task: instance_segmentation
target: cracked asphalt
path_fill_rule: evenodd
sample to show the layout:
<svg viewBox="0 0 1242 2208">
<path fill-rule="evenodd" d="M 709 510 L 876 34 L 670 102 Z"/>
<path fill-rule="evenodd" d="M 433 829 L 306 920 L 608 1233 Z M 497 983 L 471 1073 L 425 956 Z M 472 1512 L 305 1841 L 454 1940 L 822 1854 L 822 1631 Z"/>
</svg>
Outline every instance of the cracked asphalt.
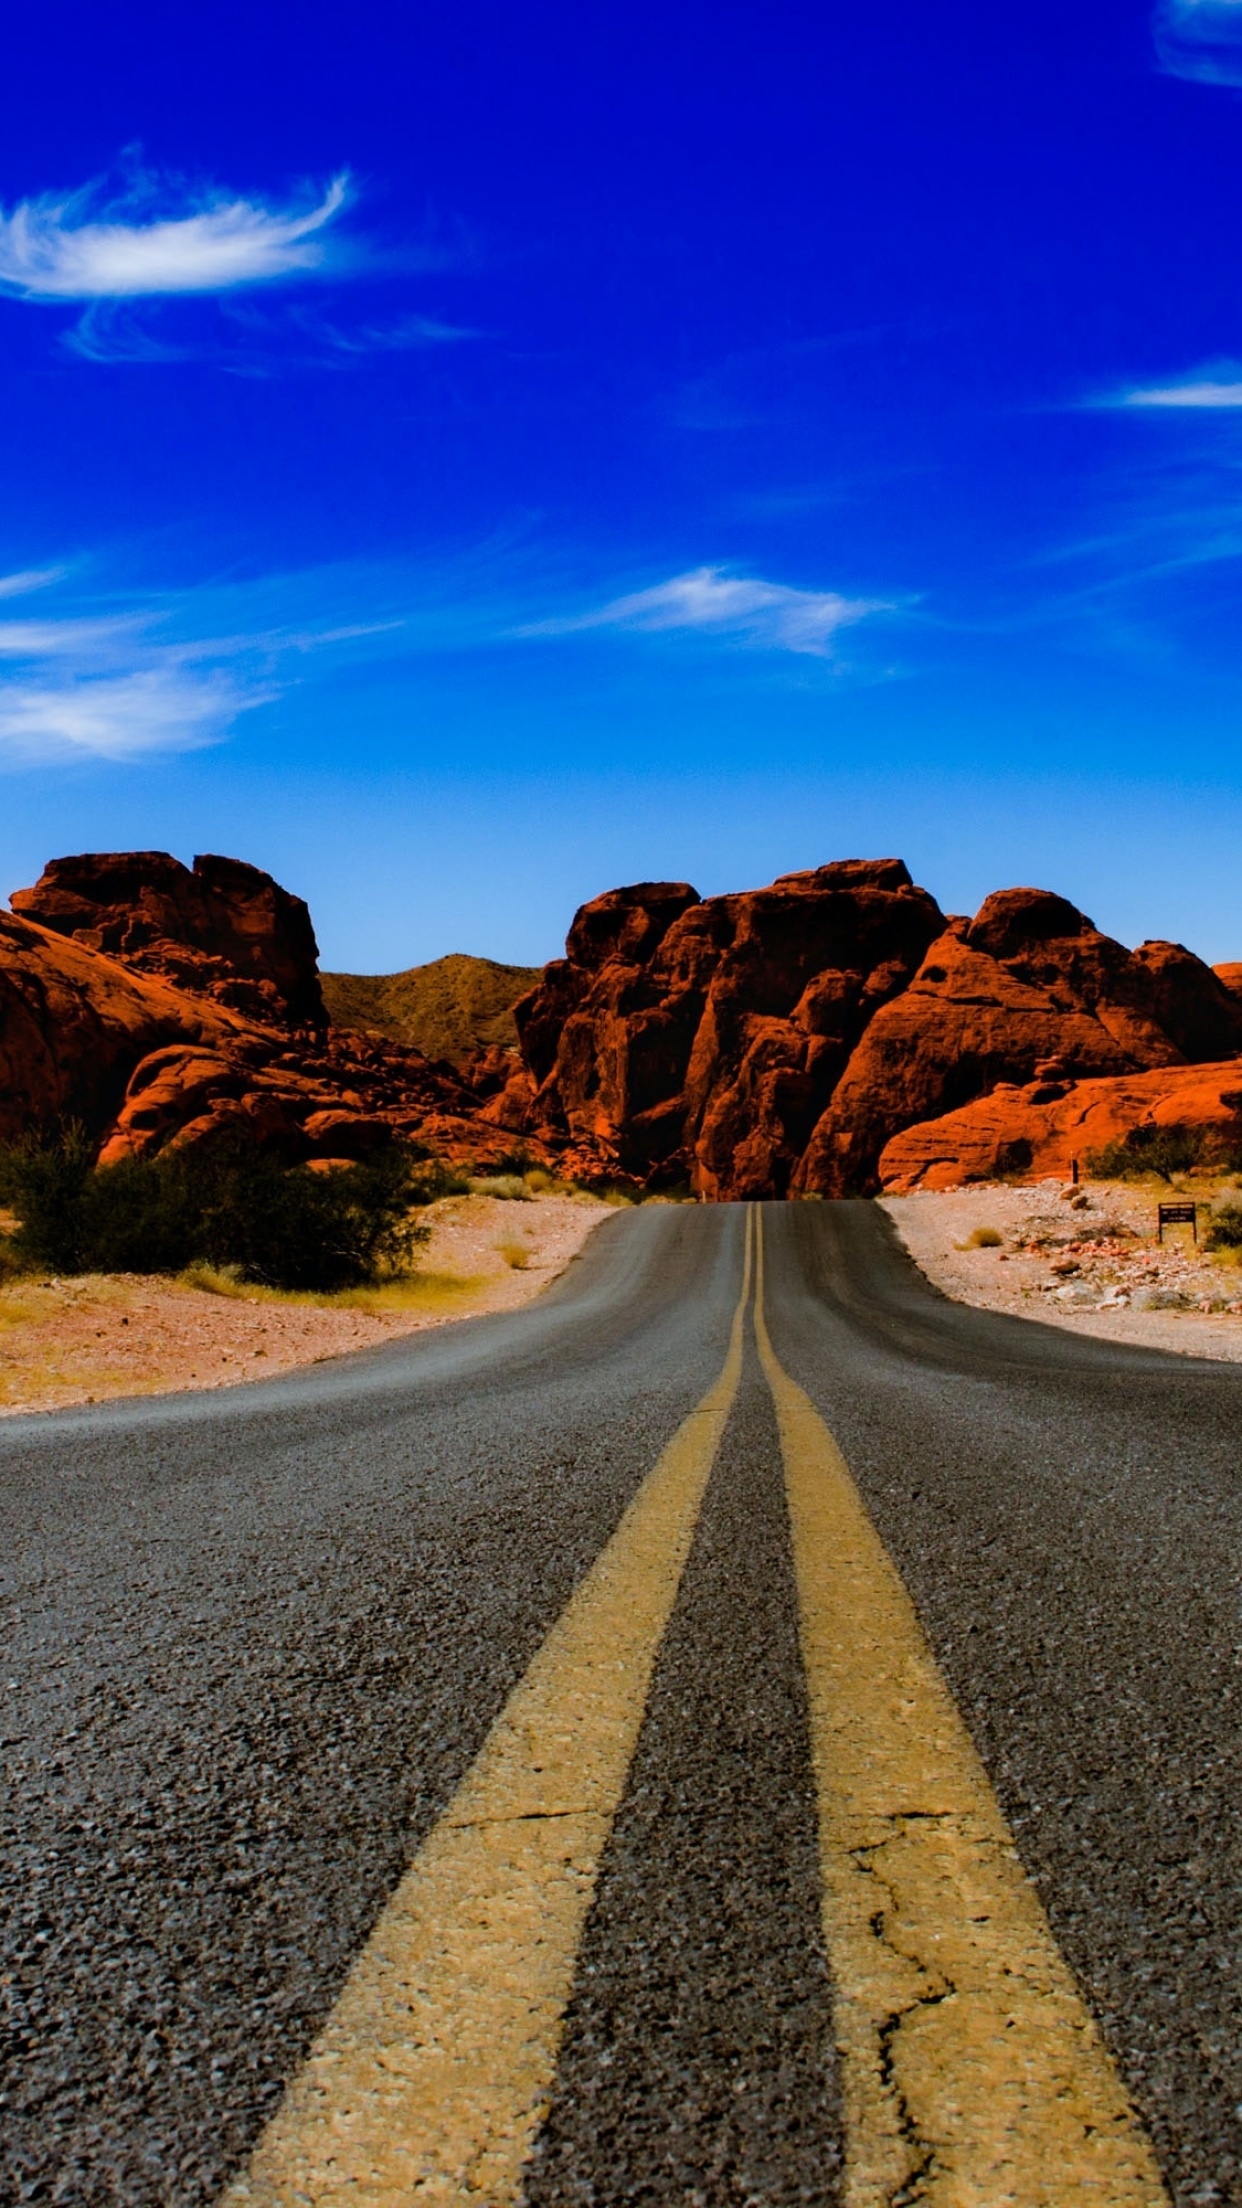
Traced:
<svg viewBox="0 0 1242 2208">
<path fill-rule="evenodd" d="M 651 1207 L 612 1219 L 537 1305 L 241 1391 L 9 1422 L 0 1432 L 4 1755 L 0 2200 L 198 2208 L 237 2170 L 303 2057 L 383 1903 L 457 1787 L 498 1712 L 670 1437 L 720 1373 L 742 1273 L 742 1207 Z M 831 1427 L 919 1611 L 1059 1940 L 1141 2112 L 1176 2204 L 1242 2201 L 1242 1898 L 1237 1709 L 1242 1642 L 1242 1370 L 1129 1350 L 946 1303 L 918 1275 L 874 1206 L 765 1206 L 768 1323 L 777 1355 Z M 529 2208 L 586 2203 L 784 2203 L 836 2200 L 843 2153 L 790 1543 L 772 1407 L 748 1337 L 742 1386 L 717 1459 L 579 1954 L 550 2110 L 526 2174 Z"/>
</svg>

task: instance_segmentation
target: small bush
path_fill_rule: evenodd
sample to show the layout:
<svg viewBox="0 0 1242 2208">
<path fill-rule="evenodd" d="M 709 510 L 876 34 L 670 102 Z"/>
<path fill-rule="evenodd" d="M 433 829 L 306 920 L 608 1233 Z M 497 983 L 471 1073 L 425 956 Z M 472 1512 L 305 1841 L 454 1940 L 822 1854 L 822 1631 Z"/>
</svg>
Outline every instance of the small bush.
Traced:
<svg viewBox="0 0 1242 2208">
<path fill-rule="evenodd" d="M 496 1248 L 506 1264 L 510 1269 L 521 1270 L 529 1269 L 531 1253 L 527 1245 L 516 1237 L 507 1237 L 496 1243 Z"/>
<path fill-rule="evenodd" d="M 0 1155 L 0 1185 L 19 1223 L 11 1245 L 19 1263 L 53 1273 L 111 1272 L 176 1273 L 198 1263 L 233 1278 L 282 1288 L 324 1291 L 364 1284 L 408 1264 L 427 1231 L 410 1220 L 412 1166 L 397 1146 L 370 1161 L 327 1174 L 287 1165 L 251 1148 L 231 1145 L 185 1151 L 175 1149 L 101 1168 L 93 1165 L 83 1130 L 71 1126 L 52 1139 L 30 1139 Z"/>
<path fill-rule="evenodd" d="M 203 1260 L 194 1260 L 182 1270 L 179 1277 L 184 1285 L 199 1291 L 233 1299 L 246 1298 L 247 1286 L 236 1266 L 220 1267 L 211 1265 Z"/>
<path fill-rule="evenodd" d="M 449 1196 L 463 1195 L 469 1192 L 470 1182 L 468 1175 L 460 1169 L 440 1159 L 416 1154 L 410 1180 L 410 1200 L 413 1204 L 424 1205 Z"/>
<path fill-rule="evenodd" d="M 468 1185 L 472 1193 L 508 1201 L 529 1201 L 529 1191 L 525 1180 L 515 1174 L 492 1174 L 485 1176 L 472 1177 Z"/>
<path fill-rule="evenodd" d="M 1242 1249 L 1242 1200 L 1228 1200 L 1220 1203 L 1213 1211 L 1205 1237 L 1205 1247 L 1210 1250 Z"/>
<path fill-rule="evenodd" d="M 989 1226 L 976 1226 L 969 1235 L 965 1247 L 970 1248 L 996 1248 L 1003 1246 L 1003 1236 L 996 1228 Z"/>
<path fill-rule="evenodd" d="M 0 1152 L 0 1195 L 18 1219 L 18 1230 L 9 1243 L 12 1254 L 19 1265 L 52 1273 L 74 1273 L 89 1269 L 86 1259 L 85 1193 L 93 1173 L 92 1149 L 83 1127 L 71 1121 L 51 1140 L 28 1138 Z"/>
<path fill-rule="evenodd" d="M 498 1175 L 523 1177 L 531 1170 L 535 1162 L 528 1148 L 520 1143 L 498 1154 L 488 1163 L 487 1172 Z"/>
<path fill-rule="evenodd" d="M 1129 1129 L 1124 1136 L 1086 1153 L 1086 1168 L 1094 1179 L 1119 1180 L 1138 1178 L 1151 1173 L 1170 1185 L 1175 1175 L 1199 1169 L 1235 1169 L 1242 1161 L 1242 1131 L 1224 1127 L 1146 1124 Z"/>
</svg>

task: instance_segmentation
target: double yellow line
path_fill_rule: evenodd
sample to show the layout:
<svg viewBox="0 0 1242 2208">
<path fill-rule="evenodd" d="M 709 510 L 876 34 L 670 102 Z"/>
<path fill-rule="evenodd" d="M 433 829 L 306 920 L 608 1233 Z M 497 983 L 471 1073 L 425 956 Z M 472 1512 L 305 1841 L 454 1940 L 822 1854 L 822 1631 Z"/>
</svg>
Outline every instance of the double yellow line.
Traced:
<svg viewBox="0 0 1242 2208">
<path fill-rule="evenodd" d="M 793 1537 L 818 1799 L 824 1925 L 832 1966 L 846 2124 L 845 2208 L 886 2208 L 900 2200 L 956 2208 L 1154 2207 L 1167 2201 L 1151 2152 L 1019 1862 L 991 1788 L 904 1591 L 826 1425 L 775 1359 L 764 1316 L 762 1217 L 748 1210 L 742 1290 L 721 1375 L 669 1444 L 502 1712 L 466 1778 L 383 1912 L 311 2054 L 220 2208 L 299 2208 L 344 2200 L 361 2208 L 509 2208 L 520 2199 L 523 2166 L 549 2104 L 576 1955 L 713 1463 L 741 1382 L 745 1319 L 754 1285 L 757 1350 L 776 1405 Z"/>
</svg>

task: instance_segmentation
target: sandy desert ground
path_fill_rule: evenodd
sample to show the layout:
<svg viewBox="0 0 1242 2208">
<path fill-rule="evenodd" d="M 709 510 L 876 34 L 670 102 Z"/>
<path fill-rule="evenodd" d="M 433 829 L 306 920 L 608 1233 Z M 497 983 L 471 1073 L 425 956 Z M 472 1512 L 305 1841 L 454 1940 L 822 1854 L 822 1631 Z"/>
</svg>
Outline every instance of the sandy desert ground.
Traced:
<svg viewBox="0 0 1242 2208">
<path fill-rule="evenodd" d="M 333 1298 L 298 1298 L 242 1287 L 221 1294 L 177 1280 L 121 1275 L 42 1280 L 22 1279 L 0 1289 L 0 1416 L 135 1395 L 232 1386 L 466 1317 L 512 1309 L 531 1300 L 566 1267 L 611 1207 L 594 1197 L 576 1193 L 510 1201 L 474 1194 L 443 1198 L 422 1213 L 432 1233 L 410 1281 Z"/>
<path fill-rule="evenodd" d="M 1181 1198 L 1181 1190 L 1137 1188 L 1130 1184 L 1087 1183 L 1079 1189 L 1049 1180 L 1035 1185 L 979 1184 L 968 1188 L 880 1199 L 915 1260 L 934 1283 L 955 1300 L 1065 1326 L 1077 1332 L 1215 1359 L 1242 1361 L 1242 1268 L 1196 1247 L 1187 1228 L 1166 1227 L 1163 1247 L 1157 1240 L 1157 1202 Z M 999 1243 L 975 1245 L 970 1238 L 980 1231 L 999 1234 Z"/>
</svg>

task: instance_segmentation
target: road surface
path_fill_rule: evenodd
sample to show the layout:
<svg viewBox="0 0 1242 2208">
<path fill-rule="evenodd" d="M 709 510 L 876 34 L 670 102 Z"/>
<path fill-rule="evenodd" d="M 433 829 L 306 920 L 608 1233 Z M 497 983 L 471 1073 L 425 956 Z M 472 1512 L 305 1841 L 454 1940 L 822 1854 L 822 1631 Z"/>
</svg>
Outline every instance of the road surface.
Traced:
<svg viewBox="0 0 1242 2208">
<path fill-rule="evenodd" d="M 210 2202 L 661 2204 L 1097 2203 L 1242 2201 L 1242 1754 L 1242 1370 L 1118 1347 L 947 1303 L 918 1276 L 875 1206 L 652 1207 L 616 1216 L 539 1304 L 244 1389 L 11 1421 L 0 1429 L 5 1747 L 0 2200 L 192 2208 Z"/>
</svg>

